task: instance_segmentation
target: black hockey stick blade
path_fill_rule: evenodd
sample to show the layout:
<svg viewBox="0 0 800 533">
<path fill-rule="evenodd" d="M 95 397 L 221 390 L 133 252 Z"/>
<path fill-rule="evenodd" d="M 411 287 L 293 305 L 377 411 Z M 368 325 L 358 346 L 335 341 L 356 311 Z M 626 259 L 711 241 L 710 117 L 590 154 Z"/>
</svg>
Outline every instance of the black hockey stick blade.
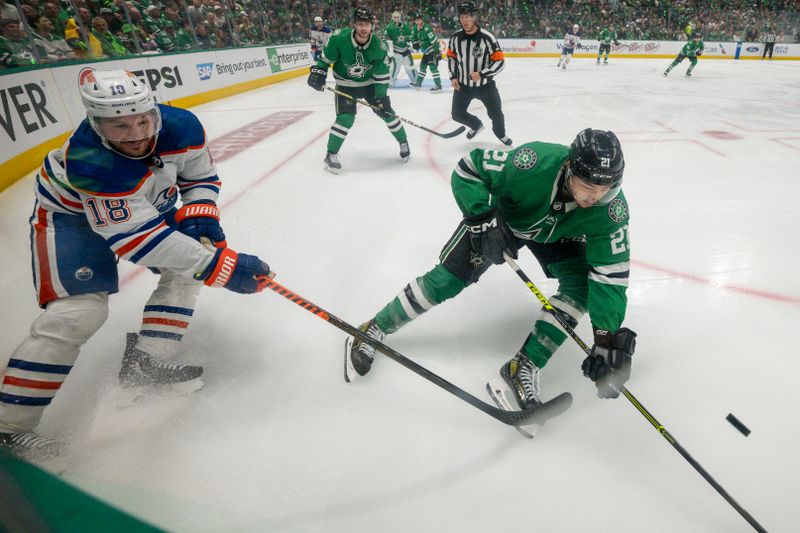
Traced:
<svg viewBox="0 0 800 533">
<path fill-rule="evenodd" d="M 549 420 L 558 416 L 566 411 L 572 405 L 573 397 L 569 392 L 565 392 L 537 406 L 532 407 L 520 412 L 528 413 L 524 421 L 517 424 L 512 424 L 521 434 L 527 438 L 533 438 L 533 435 L 521 429 L 519 426 L 536 425 L 543 425 Z M 486 384 L 486 389 L 489 395 L 497 406 L 501 409 L 510 412 L 514 412 L 514 408 L 505 393 L 505 387 L 499 386 L 494 380 Z"/>
<path fill-rule="evenodd" d="M 439 137 L 447 139 L 455 137 L 460 135 L 466 130 L 465 126 L 461 126 L 452 131 L 453 132 L 443 133 L 437 132 L 424 127 L 420 126 L 420 130 L 421 129 Z"/>
</svg>

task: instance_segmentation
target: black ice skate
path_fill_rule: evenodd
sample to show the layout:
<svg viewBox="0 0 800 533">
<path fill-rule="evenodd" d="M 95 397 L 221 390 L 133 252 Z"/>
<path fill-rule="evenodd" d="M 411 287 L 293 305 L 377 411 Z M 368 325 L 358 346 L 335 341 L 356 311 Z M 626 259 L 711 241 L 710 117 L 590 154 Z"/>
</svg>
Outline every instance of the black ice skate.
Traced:
<svg viewBox="0 0 800 533">
<path fill-rule="evenodd" d="M 430 92 L 440 92 L 442 89 L 442 87 L 440 86 L 435 86 L 430 89 Z"/>
<path fill-rule="evenodd" d="M 407 162 L 409 159 L 411 154 L 409 145 L 407 141 L 402 141 L 404 142 L 400 142 L 400 158 L 401 158 L 403 162 Z"/>
<path fill-rule="evenodd" d="M 327 152 L 324 161 L 324 169 L 329 172 L 334 174 L 338 174 L 342 167 L 337 153 Z"/>
<path fill-rule="evenodd" d="M 539 381 L 539 368 L 531 362 L 523 352 L 519 352 L 517 355 L 500 368 L 500 375 L 505 383 L 511 391 L 520 409 L 525 409 L 532 406 L 541 405 L 541 401 L 539 395 L 540 390 Z"/>
<path fill-rule="evenodd" d="M 125 387 L 147 387 L 156 389 L 181 384 L 187 384 L 195 382 L 202 385 L 199 378 L 203 375 L 203 368 L 199 366 L 168 363 L 168 362 L 139 350 L 135 347 L 138 337 L 137 333 L 128 333 L 125 352 L 119 374 L 119 382 Z"/>
<path fill-rule="evenodd" d="M 19 432 L 15 433 L 0 433 L 0 448 L 5 450 L 18 457 L 28 459 L 45 459 L 57 456 L 67 448 L 63 442 L 45 437 L 32 432 Z"/>
<path fill-rule="evenodd" d="M 485 125 L 481 124 L 475 129 L 471 129 L 467 132 L 466 137 L 468 139 L 472 139 L 482 131 L 484 130 L 484 126 Z"/>
<path fill-rule="evenodd" d="M 356 379 L 360 376 L 365 376 L 369 371 L 375 355 L 375 348 L 371 345 L 356 338 L 352 337 L 348 337 L 345 346 L 345 360 L 344 377 L 346 382 L 350 382 Z M 358 328 L 371 338 L 381 342 L 385 337 L 385 332 L 376 324 L 374 320 L 371 320 L 363 324 Z"/>
<path fill-rule="evenodd" d="M 500 142 L 507 146 L 511 146 L 513 143 L 512 138 L 511 140 L 508 136 L 504 136 L 501 138 L 499 138 Z"/>
</svg>

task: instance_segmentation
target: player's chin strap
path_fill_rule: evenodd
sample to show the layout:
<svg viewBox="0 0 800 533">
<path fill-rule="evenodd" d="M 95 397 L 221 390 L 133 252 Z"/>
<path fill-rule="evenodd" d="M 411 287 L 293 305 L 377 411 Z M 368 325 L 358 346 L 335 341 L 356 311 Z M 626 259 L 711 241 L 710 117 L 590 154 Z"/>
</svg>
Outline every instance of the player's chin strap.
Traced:
<svg viewBox="0 0 800 533">
<path fill-rule="evenodd" d="M 445 133 L 441 133 L 406 119 L 396 114 L 392 115 L 400 121 L 442 138 L 450 138 L 458 136 L 466 130 L 465 126 L 460 126 L 451 132 Z M 338 95 L 355 101 L 376 111 L 381 112 L 385 111 L 381 108 L 373 105 L 362 99 L 357 98 L 351 95 L 332 87 L 326 85 L 325 89 Z"/>
<path fill-rule="evenodd" d="M 634 396 L 625 386 L 616 387 L 609 384 L 624 395 L 634 406 L 695 469 L 756 531 L 767 533 L 765 529 L 742 507 L 724 489 L 677 441 Z M 558 322 L 564 330 L 580 347 L 588 356 L 592 350 L 576 333 L 563 317 L 550 303 L 545 296 L 522 270 L 513 258 L 504 253 L 504 259 L 528 287 L 541 303 L 546 311 L 550 313 Z"/>
</svg>

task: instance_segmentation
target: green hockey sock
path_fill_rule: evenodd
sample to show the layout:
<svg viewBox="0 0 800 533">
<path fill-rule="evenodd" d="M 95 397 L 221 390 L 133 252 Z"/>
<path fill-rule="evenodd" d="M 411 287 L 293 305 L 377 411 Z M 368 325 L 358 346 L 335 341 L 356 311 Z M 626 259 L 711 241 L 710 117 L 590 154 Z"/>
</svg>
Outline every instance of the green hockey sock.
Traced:
<svg viewBox="0 0 800 533">
<path fill-rule="evenodd" d="M 396 331 L 401 327 L 440 303 L 455 296 L 465 288 L 465 283 L 440 264 L 426 274 L 415 279 L 403 288 L 401 292 L 375 316 L 375 321 L 382 330 L 388 334 Z"/>
<path fill-rule="evenodd" d="M 347 135 L 355 120 L 355 115 L 351 114 L 339 114 L 336 118 L 335 122 L 331 127 L 328 140 L 327 151 L 333 153 L 338 153 Z"/>
<path fill-rule="evenodd" d="M 534 364 L 540 368 L 545 366 L 553 354 L 566 339 L 567 335 L 557 320 L 550 312 L 543 310 L 535 322 L 533 330 L 524 343 L 523 350 Z M 574 300 L 560 293 L 550 298 L 550 303 L 573 330 L 580 319 L 585 313 L 585 309 Z"/>
</svg>

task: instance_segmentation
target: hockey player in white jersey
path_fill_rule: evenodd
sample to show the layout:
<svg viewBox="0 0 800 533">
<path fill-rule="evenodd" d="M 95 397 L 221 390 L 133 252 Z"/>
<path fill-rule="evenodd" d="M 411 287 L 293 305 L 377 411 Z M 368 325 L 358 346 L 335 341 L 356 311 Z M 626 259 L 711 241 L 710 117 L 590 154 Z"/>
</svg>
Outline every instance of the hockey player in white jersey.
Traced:
<svg viewBox="0 0 800 533">
<path fill-rule="evenodd" d="M 313 25 L 310 28 L 310 36 L 312 55 L 315 61 L 319 59 L 325 46 L 332 35 L 332 29 L 324 24 L 323 18 L 317 15 L 314 19 Z"/>
<path fill-rule="evenodd" d="M 580 29 L 578 24 L 574 24 L 571 29 L 566 31 L 563 42 L 562 49 L 562 54 L 559 60 L 557 67 L 560 67 L 565 70 L 573 55 L 575 48 L 579 47 L 580 35 Z"/>
<path fill-rule="evenodd" d="M 108 314 L 109 295 L 118 292 L 117 260 L 124 259 L 149 268 L 161 277 L 145 308 L 139 332 L 128 334 L 119 377 L 121 387 L 156 389 L 199 380 L 203 367 L 171 363 L 192 317 L 197 296 L 204 284 L 246 294 L 260 292 L 272 274 L 267 264 L 254 255 L 238 254 L 227 246 L 216 203 L 221 183 L 206 144 L 204 128 L 192 112 L 157 104 L 147 85 L 125 70 L 97 71 L 86 67 L 79 75 L 80 94 L 87 116 L 61 149 L 50 151 L 36 177 L 31 242 L 34 283 L 42 313 L 34 321 L 28 335 L 11 355 L 7 367 L 0 370 L 0 446 L 19 455 L 57 451 L 61 444 L 33 431 L 74 365 L 81 346 L 104 324 Z"/>
</svg>

